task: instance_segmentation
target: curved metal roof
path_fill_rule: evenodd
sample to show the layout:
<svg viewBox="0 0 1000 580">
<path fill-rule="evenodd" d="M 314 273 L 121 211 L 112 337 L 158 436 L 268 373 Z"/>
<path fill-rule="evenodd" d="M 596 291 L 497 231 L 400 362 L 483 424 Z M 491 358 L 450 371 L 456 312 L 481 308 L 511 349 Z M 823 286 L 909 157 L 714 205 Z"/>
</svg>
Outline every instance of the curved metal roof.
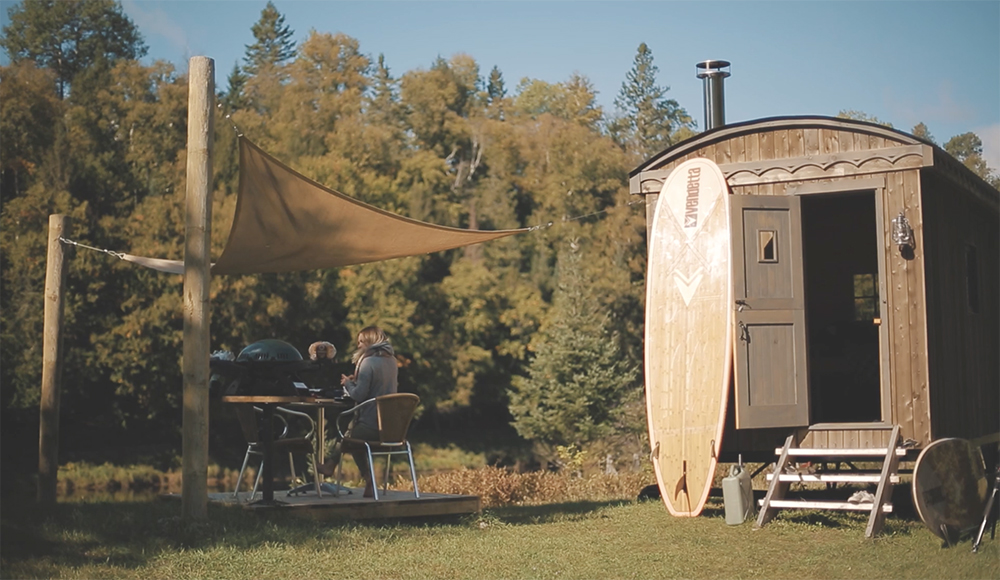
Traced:
<svg viewBox="0 0 1000 580">
<path fill-rule="evenodd" d="M 822 128 L 875 135 L 908 144 L 932 144 L 908 133 L 870 122 L 823 116 L 784 116 L 766 118 L 729 124 L 701 133 L 696 136 L 669 147 L 655 155 L 632 170 L 629 175 L 633 176 L 650 167 L 662 165 L 707 145 L 729 139 L 733 137 L 763 130 L 813 128 Z"/>
</svg>

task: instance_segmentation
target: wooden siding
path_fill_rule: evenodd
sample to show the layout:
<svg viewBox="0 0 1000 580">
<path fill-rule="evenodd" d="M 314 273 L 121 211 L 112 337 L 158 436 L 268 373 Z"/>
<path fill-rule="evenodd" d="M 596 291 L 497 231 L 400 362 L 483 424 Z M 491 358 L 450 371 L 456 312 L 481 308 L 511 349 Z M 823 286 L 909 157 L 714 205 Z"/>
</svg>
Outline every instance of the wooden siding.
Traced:
<svg viewBox="0 0 1000 580">
<path fill-rule="evenodd" d="M 933 440 L 930 424 L 929 388 L 927 378 L 926 324 L 923 268 L 924 258 L 922 211 L 920 204 L 919 173 L 915 171 L 895 172 L 887 175 L 882 234 L 887 248 L 887 312 L 890 335 L 890 383 L 893 412 L 892 422 L 901 426 L 901 437 L 914 439 L 924 446 Z M 902 208 L 915 234 L 916 246 L 911 259 L 905 258 L 891 240 L 891 221 Z"/>
<path fill-rule="evenodd" d="M 959 185 L 936 174 L 925 174 L 921 184 L 925 218 L 924 235 L 926 263 L 928 345 L 930 382 L 934 387 L 929 400 L 934 438 L 949 437 L 973 438 L 1000 431 L 1000 364 L 996 361 L 1000 350 L 1000 281 L 998 275 L 1000 259 L 1000 220 L 996 208 L 962 193 Z M 970 309 L 966 250 L 970 246 L 975 248 L 978 265 L 978 313 Z"/>
<path fill-rule="evenodd" d="M 813 448 L 856 448 L 860 449 L 873 448 L 883 448 L 887 445 L 891 432 L 891 428 L 866 428 L 864 429 L 824 429 L 808 430 L 801 433 L 799 446 Z"/>
<path fill-rule="evenodd" d="M 871 132 L 833 127 L 776 128 L 764 122 L 758 130 L 748 129 L 727 139 L 685 148 L 678 157 L 663 156 L 663 165 L 649 165 L 632 176 L 632 190 L 641 189 L 647 200 L 647 228 L 651 223 L 656 197 L 656 180 L 665 177 L 673 167 L 692 157 L 705 157 L 718 163 L 729 179 L 740 173 L 730 184 L 733 195 L 786 195 L 790 189 L 806 184 L 845 183 L 845 190 L 852 189 L 849 182 L 881 175 L 886 180 L 879 203 L 884 244 L 886 305 L 883 309 L 883 325 L 888 325 L 890 416 L 882 418 L 885 424 L 901 424 L 901 436 L 926 444 L 932 440 L 931 403 L 928 373 L 924 262 L 925 241 L 923 215 L 930 215 L 921 205 L 920 168 L 930 165 L 931 147 Z M 831 447 L 883 446 L 882 431 L 869 426 L 821 431 L 778 429 L 735 430 L 731 398 L 723 442 L 723 457 L 773 455 L 773 449 L 792 431 L 800 438 L 821 439 Z M 914 230 L 917 246 L 913 256 L 906 260 L 891 242 L 891 221 L 902 208 Z M 981 299 L 984 304 L 991 298 L 984 293 Z"/>
</svg>

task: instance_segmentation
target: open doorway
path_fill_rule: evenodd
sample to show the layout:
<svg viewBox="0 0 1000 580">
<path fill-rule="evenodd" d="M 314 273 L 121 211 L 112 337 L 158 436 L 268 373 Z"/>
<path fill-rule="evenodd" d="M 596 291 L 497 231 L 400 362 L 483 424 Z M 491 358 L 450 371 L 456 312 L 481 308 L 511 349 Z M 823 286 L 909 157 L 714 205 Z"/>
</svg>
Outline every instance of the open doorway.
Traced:
<svg viewBox="0 0 1000 580">
<path fill-rule="evenodd" d="M 875 192 L 803 195 L 801 200 L 803 251 L 808 342 L 811 423 L 839 423 L 876 422 L 881 420 L 879 350 L 880 301 L 878 294 L 878 247 Z"/>
</svg>

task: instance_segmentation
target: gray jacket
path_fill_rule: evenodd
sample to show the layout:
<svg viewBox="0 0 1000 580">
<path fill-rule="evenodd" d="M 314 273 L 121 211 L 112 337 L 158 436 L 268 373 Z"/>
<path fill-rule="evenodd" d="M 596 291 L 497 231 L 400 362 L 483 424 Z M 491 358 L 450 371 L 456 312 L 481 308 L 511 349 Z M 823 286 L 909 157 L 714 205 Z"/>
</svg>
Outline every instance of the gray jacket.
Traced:
<svg viewBox="0 0 1000 580">
<path fill-rule="evenodd" d="M 398 374 L 397 362 L 393 354 L 393 350 L 389 343 L 379 343 L 369 348 L 356 367 L 355 380 L 348 380 L 344 385 L 348 395 L 355 401 L 359 403 L 381 395 L 396 393 L 398 386 L 397 378 Z M 360 409 L 356 423 L 365 425 L 374 429 L 378 428 L 376 404 L 372 403 Z"/>
</svg>

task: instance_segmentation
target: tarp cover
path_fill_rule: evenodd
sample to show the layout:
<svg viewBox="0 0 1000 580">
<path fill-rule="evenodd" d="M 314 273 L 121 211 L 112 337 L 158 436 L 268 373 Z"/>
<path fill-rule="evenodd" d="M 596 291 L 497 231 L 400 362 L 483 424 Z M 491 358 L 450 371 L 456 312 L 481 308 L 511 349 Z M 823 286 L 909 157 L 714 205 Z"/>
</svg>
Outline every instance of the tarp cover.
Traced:
<svg viewBox="0 0 1000 580">
<path fill-rule="evenodd" d="M 289 272 L 332 268 L 424 254 L 475 244 L 527 231 L 527 229 L 483 231 L 439 226 L 397 215 L 366 204 L 317 183 L 296 172 L 244 138 L 240 138 L 240 169 L 239 190 L 235 214 L 226 247 L 210 271 L 217 275 Z M 183 262 L 124 255 L 123 259 L 164 272 L 183 273 Z"/>
<path fill-rule="evenodd" d="M 319 184 L 294 171 L 242 137 L 240 143 L 240 174 L 239 193 L 234 220 L 226 247 L 212 269 L 213 274 L 240 274 L 299 271 L 332 268 L 441 251 L 487 241 L 526 231 L 525 229 L 488 231 L 468 230 L 439 226 L 400 216 L 363 203 Z"/>
</svg>

